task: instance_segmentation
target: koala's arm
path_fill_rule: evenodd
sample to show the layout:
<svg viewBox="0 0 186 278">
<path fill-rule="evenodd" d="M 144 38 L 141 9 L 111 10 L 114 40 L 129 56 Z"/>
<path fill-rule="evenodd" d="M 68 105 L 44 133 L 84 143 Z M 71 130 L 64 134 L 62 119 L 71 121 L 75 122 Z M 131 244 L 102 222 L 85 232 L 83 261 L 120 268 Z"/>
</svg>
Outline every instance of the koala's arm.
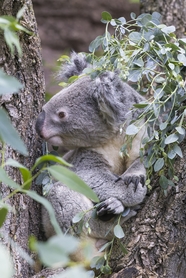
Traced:
<svg viewBox="0 0 186 278">
<path fill-rule="evenodd" d="M 74 170 L 78 176 L 80 176 L 95 192 L 99 198 L 100 202 L 108 202 L 105 204 L 103 203 L 103 206 L 106 205 L 106 210 L 110 210 L 111 213 L 120 213 L 127 207 L 131 207 L 135 206 L 139 204 L 143 201 L 147 191 L 145 184 L 144 186 L 143 178 L 138 180 L 139 181 L 136 187 L 136 180 L 131 179 L 129 182 L 124 179 L 125 176 L 131 176 L 132 178 L 138 176 L 144 176 L 145 180 L 145 170 L 143 166 L 139 160 L 135 161 L 123 175 L 118 179 L 115 174 L 112 173 L 109 166 L 100 155 L 92 151 L 86 151 L 86 155 L 84 152 L 78 154 L 78 160 L 70 161 L 74 166 Z"/>
</svg>

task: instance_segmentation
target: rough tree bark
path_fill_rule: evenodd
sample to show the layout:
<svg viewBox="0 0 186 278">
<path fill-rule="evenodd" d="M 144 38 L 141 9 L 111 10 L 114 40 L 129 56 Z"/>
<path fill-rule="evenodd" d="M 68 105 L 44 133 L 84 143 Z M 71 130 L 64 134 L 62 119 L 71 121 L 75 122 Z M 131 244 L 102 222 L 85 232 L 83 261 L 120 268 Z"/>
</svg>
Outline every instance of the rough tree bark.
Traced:
<svg viewBox="0 0 186 278">
<path fill-rule="evenodd" d="M 185 236 L 186 232 L 186 189 L 185 185 L 186 181 L 185 169 L 186 165 L 186 147 L 184 142 L 182 146 L 183 154 L 183 159 L 177 161 L 175 165 L 179 179 L 176 188 L 170 188 L 166 198 L 157 183 L 155 178 L 152 177 L 153 188 L 149 193 L 144 203 L 141 211 L 131 221 L 124 229 L 126 233 L 124 244 L 127 246 L 128 254 L 121 259 L 120 263 L 116 262 L 115 265 L 116 272 L 122 268 L 118 273 L 111 275 L 112 278 L 168 278 L 186 278 L 186 240 Z M 163 22 L 167 25 L 172 25 L 176 26 L 178 37 L 184 37 L 186 29 L 186 0 L 168 0 L 164 1 L 148 0 L 141 0 L 141 13 L 147 12 L 150 13 L 156 11 L 162 14 L 163 18 Z"/>
<path fill-rule="evenodd" d="M 40 141 L 36 140 L 35 127 L 35 119 L 42 107 L 44 100 L 44 82 L 39 38 L 33 9 L 31 0 L 0 0 L 0 15 L 11 15 L 16 16 L 17 13 L 24 5 L 26 9 L 20 23 L 29 30 L 35 33 L 33 36 L 20 32 L 19 36 L 23 53 L 22 58 L 19 58 L 18 55 L 12 56 L 4 40 L 2 32 L 0 34 L 0 65 L 9 75 L 13 75 L 20 80 L 25 87 L 19 94 L 15 95 L 3 96 L 0 100 L 0 104 L 9 114 L 13 124 L 19 132 L 27 147 L 29 153 L 28 157 L 21 156 L 9 147 L 6 148 L 5 158 L 13 158 L 19 161 L 30 169 L 36 159 L 41 153 L 41 148 Z M 9 243 L 11 238 L 15 241 L 17 245 L 28 251 L 28 238 L 32 234 L 39 238 L 40 224 L 40 216 L 38 212 L 40 208 L 38 204 L 26 196 L 21 194 L 17 194 L 7 201 L 13 209 L 9 214 L 1 231 L 4 236 L 4 241 L 9 248 L 13 258 L 15 270 L 15 278 L 30 277 L 32 272 L 28 264 L 20 255 L 20 250 L 13 249 Z M 17 170 L 8 169 L 9 174 L 17 183 L 21 182 L 20 176 Z M 1 188 L 2 197 L 8 196 L 12 190 L 2 183 Z M 33 189 L 38 190 L 38 189 L 33 186 Z"/>
</svg>

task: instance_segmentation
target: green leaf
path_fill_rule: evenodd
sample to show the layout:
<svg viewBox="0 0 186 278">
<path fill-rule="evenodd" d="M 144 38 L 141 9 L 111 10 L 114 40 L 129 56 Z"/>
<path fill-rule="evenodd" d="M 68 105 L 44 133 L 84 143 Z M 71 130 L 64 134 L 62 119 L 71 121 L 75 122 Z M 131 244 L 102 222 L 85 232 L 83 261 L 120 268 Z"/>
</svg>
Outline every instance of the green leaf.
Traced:
<svg viewBox="0 0 186 278">
<path fill-rule="evenodd" d="M 179 138 L 178 135 L 174 133 L 174 134 L 169 135 L 165 140 L 165 144 L 170 144 L 174 142 L 178 141 Z"/>
<path fill-rule="evenodd" d="M 164 158 L 160 158 L 155 162 L 154 167 L 154 171 L 157 172 L 161 169 L 162 169 L 162 168 L 164 165 Z"/>
<path fill-rule="evenodd" d="M 125 236 L 122 228 L 118 223 L 114 228 L 114 235 L 118 238 L 120 239 L 124 237 Z"/>
<path fill-rule="evenodd" d="M 1 118 L 0 125 L 0 141 L 2 138 L 3 142 L 4 142 L 8 144 L 14 149 L 18 151 L 24 155 L 28 155 L 28 153 L 24 144 L 15 128 L 12 126 L 11 122 L 8 117 L 8 116 L 5 111 L 1 108 L 0 109 L 0 120 Z"/>
<path fill-rule="evenodd" d="M 108 274 L 107 275 L 112 273 L 112 270 L 108 264 L 106 265 L 101 268 L 101 272 L 104 274 Z"/>
<path fill-rule="evenodd" d="M 136 82 L 140 80 L 141 76 L 141 69 L 136 69 L 134 70 L 130 70 L 129 73 L 128 80 L 134 82 Z"/>
<path fill-rule="evenodd" d="M 102 36 L 98 36 L 97 38 L 90 43 L 89 47 L 89 51 L 92 52 L 96 51 L 99 46 L 103 43 L 104 37 Z"/>
<path fill-rule="evenodd" d="M 140 58 L 138 58 L 134 59 L 133 64 L 138 65 L 136 66 L 143 67 L 144 66 L 144 62 L 141 56 Z"/>
<path fill-rule="evenodd" d="M 23 189 L 27 189 L 26 190 L 30 188 L 32 180 L 32 176 L 30 171 L 24 166 L 20 163 L 15 160 L 14 160 L 10 158 L 6 161 L 5 165 L 8 165 L 14 167 L 19 168 L 20 171 L 22 175 L 24 183 L 26 183 L 23 188 Z"/>
<path fill-rule="evenodd" d="M 176 155 L 176 150 L 175 152 L 174 148 L 173 148 L 169 150 L 168 154 L 167 154 L 169 159 L 174 159 L 174 158 Z"/>
<path fill-rule="evenodd" d="M 165 123 L 161 123 L 160 126 L 159 126 L 161 131 L 165 129 L 166 129 L 167 125 L 167 122 L 163 122 Z"/>
<path fill-rule="evenodd" d="M 183 154 L 181 148 L 176 144 L 174 147 L 174 152 L 175 150 L 176 154 L 182 158 L 183 158 Z"/>
<path fill-rule="evenodd" d="M 124 255 L 128 254 L 128 252 L 125 246 L 120 242 L 119 245 L 121 249 L 121 251 L 122 251 Z"/>
<path fill-rule="evenodd" d="M 102 19 L 106 21 L 111 21 L 112 19 L 112 17 L 110 13 L 105 11 L 103 11 L 101 15 Z"/>
<path fill-rule="evenodd" d="M 85 214 L 86 213 L 82 211 L 82 212 L 77 213 L 73 218 L 72 221 L 73 223 L 77 223 L 82 219 Z"/>
<path fill-rule="evenodd" d="M 129 125 L 126 129 L 126 135 L 133 135 L 137 134 L 139 130 L 138 127 L 137 127 L 133 124 Z"/>
<path fill-rule="evenodd" d="M 28 190 L 20 190 L 24 193 L 30 197 L 34 200 L 43 205 L 48 212 L 50 218 L 51 224 L 52 224 L 54 229 L 56 233 L 56 234 L 61 235 L 62 233 L 61 229 L 56 219 L 54 210 L 52 206 L 49 201 L 45 198 L 39 195 L 34 191 Z"/>
<path fill-rule="evenodd" d="M 126 19 L 124 17 L 120 17 L 119 19 L 118 17 L 118 21 L 120 21 L 122 25 L 126 24 Z"/>
<path fill-rule="evenodd" d="M 12 259 L 10 256 L 10 253 L 6 247 L 2 244 L 0 244 L 0 263 L 1 261 L 0 268 L 0 277 L 5 278 L 12 278 L 14 274 L 14 269 Z"/>
<path fill-rule="evenodd" d="M 161 29 L 163 33 L 164 32 L 165 34 L 169 34 L 175 32 L 176 29 L 175 26 L 166 26 Z"/>
<path fill-rule="evenodd" d="M 160 185 L 162 188 L 162 189 L 166 190 L 168 187 L 168 179 L 163 175 L 162 175 L 159 180 Z"/>
<path fill-rule="evenodd" d="M 79 245 L 79 240 L 76 238 L 70 235 L 58 235 L 52 237 L 46 242 L 37 242 L 35 247 L 39 254 L 40 258 L 44 264 L 45 265 L 49 267 L 61 266 L 65 266 L 69 261 L 69 254 L 71 254 L 76 251 Z"/>
<path fill-rule="evenodd" d="M 19 184 L 18 184 L 11 179 L 7 174 L 5 170 L 1 167 L 0 168 L 0 181 L 7 185 L 8 186 L 12 187 L 13 189 L 17 189 L 21 191 L 22 189 Z"/>
<path fill-rule="evenodd" d="M 104 244 L 99 250 L 99 252 L 101 252 L 109 248 L 107 247 L 110 247 L 111 243 L 112 242 L 108 242 Z"/>
<path fill-rule="evenodd" d="M 180 62 L 185 66 L 186 66 L 186 55 L 182 54 L 178 54 L 177 57 Z"/>
<path fill-rule="evenodd" d="M 146 103 L 140 103 L 136 104 L 133 104 L 133 105 L 135 108 L 142 109 L 148 106 L 150 104 Z"/>
<path fill-rule="evenodd" d="M 141 41 L 142 37 L 141 33 L 137 32 L 133 32 L 129 34 L 129 40 L 137 44 L 138 43 Z"/>
<path fill-rule="evenodd" d="M 69 85 L 70 84 L 76 81 L 79 77 L 80 76 L 75 75 L 73 76 L 71 76 L 68 80 Z"/>
<path fill-rule="evenodd" d="M 177 132 L 182 135 L 185 135 L 185 129 L 183 127 L 179 126 L 177 127 L 176 128 Z"/>
<path fill-rule="evenodd" d="M 72 165 L 68 163 L 63 159 L 61 157 L 50 154 L 46 154 L 48 155 L 43 155 L 43 156 L 38 158 L 35 163 L 32 169 L 32 171 L 40 165 L 38 164 L 45 163 L 43 162 L 47 163 L 52 161 L 53 162 L 69 167 L 73 166 Z"/>
<path fill-rule="evenodd" d="M 99 269 L 104 265 L 105 261 L 104 257 L 102 256 L 97 256 L 93 257 L 93 258 L 90 263 L 90 267 L 92 268 L 96 268 L 98 270 Z"/>
<path fill-rule="evenodd" d="M 86 185 L 84 181 L 79 178 L 75 173 L 66 168 L 59 165 L 53 165 L 55 166 L 48 167 L 48 171 L 51 173 L 54 178 L 63 183 L 68 187 L 71 189 L 84 195 L 95 202 L 99 202 L 99 200 L 95 193 L 91 188 Z"/>
<path fill-rule="evenodd" d="M 130 14 L 131 18 L 131 19 L 135 19 L 136 18 L 136 14 L 133 12 Z"/>
<path fill-rule="evenodd" d="M 15 77 L 7 75 L 7 73 L 6 75 L 2 69 L 0 69 L 0 95 L 7 94 L 11 94 L 20 92 L 18 91 L 23 88 L 23 86 Z"/>
<path fill-rule="evenodd" d="M 16 16 L 17 19 L 19 20 L 23 15 L 26 9 L 26 8 L 24 5 L 18 12 Z"/>
<path fill-rule="evenodd" d="M 8 212 L 8 208 L 4 206 L 5 207 L 1 207 L 0 210 L 0 227 L 2 227 L 6 218 Z"/>
<path fill-rule="evenodd" d="M 10 50 L 13 55 L 14 51 L 14 47 L 16 47 L 17 50 L 20 57 L 22 55 L 22 51 L 20 45 L 18 37 L 15 32 L 14 32 L 9 29 L 7 27 L 4 31 L 4 37 L 8 46 L 9 46 Z"/>
<path fill-rule="evenodd" d="M 92 277 L 90 275 L 90 270 L 89 272 L 85 270 L 82 266 L 73 266 L 75 267 L 68 268 L 60 274 L 55 276 L 55 278 L 73 278 L 71 277 L 78 278 L 88 278 Z"/>
</svg>

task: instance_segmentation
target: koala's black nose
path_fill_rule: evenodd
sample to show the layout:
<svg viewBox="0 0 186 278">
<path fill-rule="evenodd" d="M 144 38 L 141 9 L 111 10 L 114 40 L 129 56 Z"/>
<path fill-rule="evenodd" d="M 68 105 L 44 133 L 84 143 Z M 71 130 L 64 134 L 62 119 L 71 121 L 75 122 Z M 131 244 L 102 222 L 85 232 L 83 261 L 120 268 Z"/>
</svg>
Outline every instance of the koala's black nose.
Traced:
<svg viewBox="0 0 186 278">
<path fill-rule="evenodd" d="M 38 135 L 42 137 L 42 128 L 44 124 L 45 116 L 45 111 L 42 111 L 39 115 L 36 121 L 35 128 L 38 134 Z"/>
</svg>

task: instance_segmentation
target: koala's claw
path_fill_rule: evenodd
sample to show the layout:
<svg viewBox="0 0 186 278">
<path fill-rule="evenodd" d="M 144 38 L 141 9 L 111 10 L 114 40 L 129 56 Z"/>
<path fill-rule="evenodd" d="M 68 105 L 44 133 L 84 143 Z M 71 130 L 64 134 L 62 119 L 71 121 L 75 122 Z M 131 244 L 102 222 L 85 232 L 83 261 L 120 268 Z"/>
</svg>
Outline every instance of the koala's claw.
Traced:
<svg viewBox="0 0 186 278">
<path fill-rule="evenodd" d="M 117 199 L 112 197 L 100 203 L 97 207 L 97 214 L 100 219 L 103 220 L 103 216 L 107 215 L 107 217 L 104 219 L 110 220 L 115 214 L 119 214 L 123 212 L 124 211 L 124 207 L 122 203 Z M 109 215 L 111 216 L 109 218 L 108 214 Z"/>
<path fill-rule="evenodd" d="M 134 190 L 136 192 L 138 184 L 141 183 L 143 187 L 145 184 L 145 176 L 143 175 L 138 175 L 140 176 L 136 175 L 130 176 L 131 175 L 127 175 L 125 176 L 120 176 L 114 181 L 117 182 L 122 179 L 127 186 L 128 187 L 130 183 L 133 183 L 135 185 Z"/>
</svg>

